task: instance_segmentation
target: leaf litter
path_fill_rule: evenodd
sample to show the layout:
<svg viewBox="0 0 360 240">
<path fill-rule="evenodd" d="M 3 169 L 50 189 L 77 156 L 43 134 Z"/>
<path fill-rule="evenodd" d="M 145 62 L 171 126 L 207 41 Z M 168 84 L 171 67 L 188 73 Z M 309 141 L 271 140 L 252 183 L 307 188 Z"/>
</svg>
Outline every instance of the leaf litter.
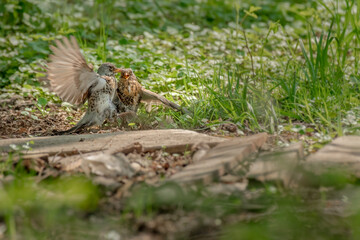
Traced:
<svg viewBox="0 0 360 240">
<path fill-rule="evenodd" d="M 212 147 L 204 143 L 195 144 L 188 152 L 180 153 L 169 153 L 163 150 L 145 151 L 141 144 L 134 143 L 119 152 L 115 150 L 107 152 L 80 154 L 73 156 L 60 156 L 42 157 L 24 160 L 22 164 L 27 169 L 37 171 L 37 182 L 63 175 L 85 174 L 92 179 L 93 183 L 106 189 L 106 193 L 100 204 L 99 208 L 110 213 L 124 211 L 126 199 L 131 199 L 133 191 L 139 184 L 144 183 L 155 186 L 192 163 L 200 160 Z M 50 135 L 53 130 L 65 130 L 73 122 L 81 118 L 83 109 L 67 111 L 67 106 L 63 107 L 53 103 L 47 103 L 45 109 L 48 113 L 44 116 L 42 111 L 35 106 L 37 101 L 34 97 L 28 96 L 15 95 L 10 98 L 2 99 L 0 106 L 0 116 L 4 123 L 0 128 L 1 138 L 9 138 L 31 136 L 43 136 Z M 208 215 L 198 211 L 185 211 L 177 210 L 171 213 L 159 214 L 154 218 L 150 220 L 145 216 L 139 218 L 131 213 L 127 217 L 129 222 L 133 222 L 132 231 L 139 232 L 138 236 L 153 239 L 157 237 L 161 239 L 171 237 L 182 231 L 196 235 L 217 234 L 221 224 L 234 221 L 236 217 L 232 215 L 228 218 L 222 218 L 219 226 L 219 219 L 211 220 Z M 237 194 L 244 195 L 245 202 L 258 199 L 262 194 L 255 196 L 249 190 L 249 182 L 246 177 L 240 177 L 236 175 L 228 174 L 221 178 L 218 183 L 211 184 L 205 191 L 210 196 L 232 196 Z M 289 144 L 296 139 L 303 137 L 309 140 L 313 135 L 312 131 L 304 134 L 299 133 L 298 127 L 293 131 L 281 130 L 281 135 L 271 137 L 264 149 L 268 151 L 277 149 L 279 139 L 284 143 Z M 211 128 L 204 131 L 211 135 L 231 138 L 244 135 L 244 132 L 239 132 L 236 124 L 228 123 L 220 123 Z M 345 207 L 345 203 L 336 199 L 329 199 L 325 209 L 326 214 L 334 214 L 342 216 Z M 242 209 L 249 208 L 242 219 L 261 219 L 266 218 L 267 214 L 254 213 L 252 209 L 267 208 L 261 205 L 257 206 L 243 204 Z M 99 128 L 96 133 L 119 131 L 119 126 L 110 125 Z M 61 162 L 67 158 L 68 162 Z M 207 228 L 212 229 L 206 233 Z"/>
</svg>

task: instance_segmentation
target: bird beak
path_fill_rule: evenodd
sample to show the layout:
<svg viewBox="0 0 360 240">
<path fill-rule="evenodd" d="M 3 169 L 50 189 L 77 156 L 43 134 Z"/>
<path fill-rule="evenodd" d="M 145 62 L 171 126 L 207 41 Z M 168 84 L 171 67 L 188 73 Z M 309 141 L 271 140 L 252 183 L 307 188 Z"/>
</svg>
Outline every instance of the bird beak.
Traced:
<svg viewBox="0 0 360 240">
<path fill-rule="evenodd" d="M 116 68 L 114 71 L 114 72 L 119 73 L 121 73 L 122 68 L 121 70 L 121 68 Z"/>
<path fill-rule="evenodd" d="M 129 74 L 125 74 L 124 77 L 126 79 L 130 78 L 129 77 Z"/>
</svg>

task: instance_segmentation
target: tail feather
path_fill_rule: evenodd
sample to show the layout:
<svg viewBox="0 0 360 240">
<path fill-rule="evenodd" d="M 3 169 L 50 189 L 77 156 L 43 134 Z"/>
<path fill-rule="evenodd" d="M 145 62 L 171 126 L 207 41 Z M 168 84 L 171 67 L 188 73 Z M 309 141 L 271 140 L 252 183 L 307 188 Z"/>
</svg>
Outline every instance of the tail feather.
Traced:
<svg viewBox="0 0 360 240">
<path fill-rule="evenodd" d="M 177 110 L 182 112 L 188 114 L 191 112 L 185 108 L 183 108 L 177 104 L 168 100 L 164 97 L 149 90 L 143 88 L 142 91 L 141 97 L 142 101 L 149 102 L 153 102 L 153 101 L 162 103 L 163 104 Z"/>
<path fill-rule="evenodd" d="M 73 127 L 69 129 L 64 131 L 56 132 L 56 135 L 62 135 L 71 133 L 76 132 L 78 132 L 83 129 L 87 127 L 90 127 L 97 124 L 93 115 L 95 114 L 91 112 L 86 112 L 82 119 Z"/>
</svg>

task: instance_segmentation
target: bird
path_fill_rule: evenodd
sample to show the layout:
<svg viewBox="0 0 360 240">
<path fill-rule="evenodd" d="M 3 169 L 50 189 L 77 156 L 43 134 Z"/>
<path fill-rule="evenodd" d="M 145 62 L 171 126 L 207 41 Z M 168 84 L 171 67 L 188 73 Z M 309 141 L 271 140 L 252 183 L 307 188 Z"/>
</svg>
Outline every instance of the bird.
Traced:
<svg viewBox="0 0 360 240">
<path fill-rule="evenodd" d="M 174 109 L 182 112 L 189 113 L 186 109 L 181 107 L 175 103 L 168 100 L 164 97 L 158 94 L 146 89 L 138 82 L 137 78 L 133 72 L 131 68 L 123 68 L 119 71 L 121 72 L 120 77 L 116 91 L 116 96 L 118 96 L 114 98 L 114 103 L 116 107 L 118 113 L 125 115 L 130 114 L 134 115 L 137 112 L 140 102 L 150 102 L 161 103 Z"/>
<path fill-rule="evenodd" d="M 75 105 L 83 104 L 87 101 L 88 107 L 86 112 L 78 123 L 73 127 L 65 131 L 56 132 L 58 135 L 81 131 L 81 129 L 95 125 L 101 125 L 105 120 L 113 117 L 116 112 L 116 107 L 113 102 L 117 88 L 116 73 L 120 73 L 121 69 L 110 63 L 103 63 L 95 73 L 92 65 L 88 65 L 83 55 L 81 54 L 80 49 L 74 36 L 71 36 L 70 39 L 63 37 L 62 41 L 55 40 L 56 46 L 49 46 L 53 53 L 49 58 L 50 60 L 47 65 L 47 78 L 53 91 L 64 101 L 68 102 Z"/>
</svg>

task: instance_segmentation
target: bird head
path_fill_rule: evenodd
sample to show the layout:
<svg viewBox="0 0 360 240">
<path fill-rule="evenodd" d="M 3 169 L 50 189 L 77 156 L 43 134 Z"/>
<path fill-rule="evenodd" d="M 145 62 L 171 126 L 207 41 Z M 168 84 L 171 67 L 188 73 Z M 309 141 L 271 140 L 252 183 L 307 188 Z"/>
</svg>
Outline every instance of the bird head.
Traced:
<svg viewBox="0 0 360 240">
<path fill-rule="evenodd" d="M 121 72 L 121 78 L 126 80 L 133 74 L 132 69 L 128 68 L 124 69 L 122 69 Z"/>
<path fill-rule="evenodd" d="M 101 75 L 110 76 L 114 76 L 116 72 L 117 73 L 121 72 L 121 69 L 116 67 L 114 67 L 116 66 L 110 63 L 105 63 L 101 65 L 98 70 L 98 74 Z"/>
</svg>

